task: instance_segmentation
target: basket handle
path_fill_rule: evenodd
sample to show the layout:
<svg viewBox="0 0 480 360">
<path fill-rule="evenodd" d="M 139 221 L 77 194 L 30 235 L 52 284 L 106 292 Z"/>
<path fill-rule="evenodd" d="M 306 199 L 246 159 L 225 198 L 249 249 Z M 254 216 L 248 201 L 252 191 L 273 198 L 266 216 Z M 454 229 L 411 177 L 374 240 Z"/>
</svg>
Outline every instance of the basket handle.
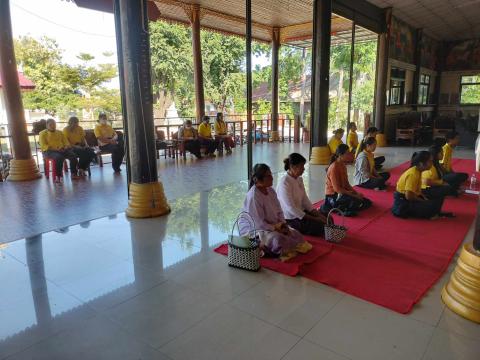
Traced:
<svg viewBox="0 0 480 360">
<path fill-rule="evenodd" d="M 239 221 L 241 218 L 245 218 L 249 223 L 251 228 L 249 232 L 249 237 L 253 231 L 253 238 L 255 239 L 257 236 L 256 226 L 255 222 L 253 218 L 248 212 L 244 211 L 241 212 L 240 212 L 235 221 L 232 227 L 231 235 L 233 238 L 233 233 L 236 225 L 239 232 L 240 233 L 239 225 Z"/>
<path fill-rule="evenodd" d="M 340 214 L 342 217 L 342 226 L 344 226 L 345 222 L 345 216 L 343 212 L 343 211 L 338 208 L 333 208 L 328 212 L 327 219 L 327 225 L 331 225 L 330 222 L 332 212 L 336 212 Z"/>
</svg>

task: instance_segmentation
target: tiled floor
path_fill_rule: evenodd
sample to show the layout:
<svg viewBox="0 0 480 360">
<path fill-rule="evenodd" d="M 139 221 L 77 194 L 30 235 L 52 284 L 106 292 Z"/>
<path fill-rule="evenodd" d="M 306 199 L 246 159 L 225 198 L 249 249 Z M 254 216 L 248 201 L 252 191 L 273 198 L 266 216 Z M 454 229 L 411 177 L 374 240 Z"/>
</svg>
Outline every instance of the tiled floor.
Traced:
<svg viewBox="0 0 480 360">
<path fill-rule="evenodd" d="M 225 240 L 244 197 L 247 185 L 241 167 L 243 154 L 239 152 L 230 158 L 194 163 L 189 167 L 161 165 L 163 174 L 170 174 L 172 181 L 164 181 L 173 211 L 169 216 L 155 219 L 130 220 L 120 213 L 4 244 L 0 250 L 0 359 L 286 359 L 290 360 L 401 359 L 480 359 L 480 326 L 462 319 L 445 308 L 440 298 L 441 285 L 447 281 L 453 265 L 408 316 L 401 315 L 300 277 L 292 278 L 266 270 L 250 273 L 226 267 L 226 259 L 211 250 L 214 245 Z M 113 178 L 102 184 L 95 177 L 110 178 L 111 174 L 105 169 L 92 176 L 93 193 L 82 199 L 87 208 L 100 212 L 91 196 L 97 196 L 108 183 L 123 192 L 124 178 Z M 323 195 L 324 167 L 310 167 L 305 177 L 311 197 L 317 199 Z M 63 203 L 65 213 L 72 202 L 73 187 L 66 183 L 62 197 L 47 203 L 44 196 L 31 206 L 52 211 L 58 203 Z M 274 170 L 281 171 L 281 158 L 292 148 L 284 145 L 266 150 L 256 159 L 275 165 Z M 405 161 L 411 148 L 389 148 L 384 150 L 390 166 Z M 125 205 L 113 195 L 103 194 L 115 210 Z M 20 217 L 33 211 L 24 206 L 14 227 L 19 225 Z M 184 177 L 185 184 L 175 185 L 177 175 Z M 470 152 L 458 152 L 461 157 L 473 157 Z M 42 184 L 37 189 L 48 189 L 50 184 Z M 465 239 L 472 239 L 472 230 Z"/>
</svg>

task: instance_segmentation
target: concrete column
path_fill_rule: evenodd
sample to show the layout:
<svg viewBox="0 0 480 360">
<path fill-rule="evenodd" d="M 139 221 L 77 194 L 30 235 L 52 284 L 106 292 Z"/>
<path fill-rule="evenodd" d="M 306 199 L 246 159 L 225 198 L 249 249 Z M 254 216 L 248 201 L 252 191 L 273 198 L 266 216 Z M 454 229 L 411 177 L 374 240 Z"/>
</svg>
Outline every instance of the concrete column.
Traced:
<svg viewBox="0 0 480 360">
<path fill-rule="evenodd" d="M 159 216 L 168 213 L 170 210 L 165 197 L 162 184 L 158 180 L 154 131 L 153 112 L 153 100 L 151 84 L 151 75 L 150 52 L 147 9 L 147 0 L 115 0 L 117 28 L 121 34 L 119 45 L 117 51 L 123 66 L 123 72 L 121 90 L 127 117 L 129 156 L 127 160 L 131 176 L 131 181 L 129 185 L 129 204 L 126 212 L 127 216 L 138 218 Z"/>
<path fill-rule="evenodd" d="M 272 98 L 271 102 L 272 110 L 271 109 L 272 117 L 271 119 L 272 123 L 271 141 L 280 141 L 279 134 L 278 126 L 279 116 L 279 60 L 280 38 L 280 28 L 274 28 L 272 32 L 272 79 L 271 88 Z"/>
<path fill-rule="evenodd" d="M 197 123 L 200 123 L 205 113 L 204 87 L 203 86 L 203 70 L 201 48 L 200 25 L 200 5 L 193 5 L 190 14 L 190 18 L 192 33 L 192 38 L 194 73 L 195 94 L 196 106 L 196 113 Z"/>
<path fill-rule="evenodd" d="M 330 157 L 330 151 L 327 145 L 328 118 L 329 100 L 329 69 L 330 59 L 332 0 L 314 0 L 313 23 L 312 73 L 311 108 L 311 155 L 310 162 L 315 165 L 328 164 Z"/>
<path fill-rule="evenodd" d="M 13 159 L 10 163 L 10 168 L 8 180 L 13 181 L 21 181 L 37 179 L 41 177 L 37 166 L 32 156 L 28 136 L 19 82 L 13 43 L 9 0 L 0 0 L 0 77 L 2 84 L 7 118 L 13 151 Z"/>
</svg>

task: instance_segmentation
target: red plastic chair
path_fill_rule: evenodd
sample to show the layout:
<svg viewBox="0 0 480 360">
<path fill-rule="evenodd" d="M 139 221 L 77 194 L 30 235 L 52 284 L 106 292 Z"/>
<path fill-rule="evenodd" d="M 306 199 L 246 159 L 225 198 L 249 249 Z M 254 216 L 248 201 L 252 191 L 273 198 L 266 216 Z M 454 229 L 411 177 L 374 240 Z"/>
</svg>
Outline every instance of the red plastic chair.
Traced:
<svg viewBox="0 0 480 360">
<path fill-rule="evenodd" d="M 44 157 L 44 173 L 46 178 L 49 179 L 50 175 L 50 167 L 52 174 L 52 178 L 54 182 L 58 179 L 59 179 L 63 176 L 63 172 L 62 174 L 57 174 L 56 169 L 56 160 L 52 158 Z M 63 167 L 66 173 L 67 171 L 68 173 L 68 168 L 66 162 L 64 162 Z"/>
</svg>

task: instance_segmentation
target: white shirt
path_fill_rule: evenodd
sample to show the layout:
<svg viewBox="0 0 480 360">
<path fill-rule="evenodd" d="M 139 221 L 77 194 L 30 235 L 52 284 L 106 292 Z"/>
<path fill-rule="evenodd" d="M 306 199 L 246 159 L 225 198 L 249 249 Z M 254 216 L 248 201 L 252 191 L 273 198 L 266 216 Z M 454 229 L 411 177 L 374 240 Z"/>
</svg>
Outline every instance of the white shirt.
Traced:
<svg viewBox="0 0 480 360">
<path fill-rule="evenodd" d="M 290 220 L 293 219 L 302 219 L 305 214 L 305 210 L 309 211 L 313 210 L 313 206 L 306 193 L 302 177 L 295 178 L 287 174 L 280 178 L 277 187 L 277 193 L 285 218 Z"/>
</svg>

